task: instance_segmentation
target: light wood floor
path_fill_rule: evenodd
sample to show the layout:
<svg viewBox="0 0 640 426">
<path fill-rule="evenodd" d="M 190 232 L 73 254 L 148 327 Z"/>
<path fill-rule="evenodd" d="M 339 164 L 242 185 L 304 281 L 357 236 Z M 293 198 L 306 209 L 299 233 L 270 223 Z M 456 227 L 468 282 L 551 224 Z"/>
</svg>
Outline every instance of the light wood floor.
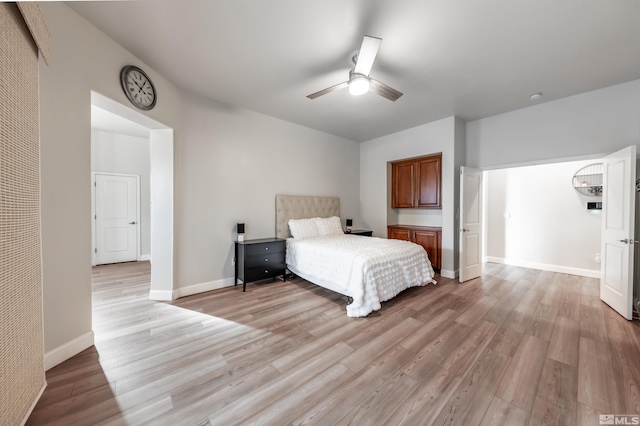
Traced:
<svg viewBox="0 0 640 426">
<path fill-rule="evenodd" d="M 640 414 L 640 325 L 626 321 L 598 299 L 598 280 L 487 263 L 483 278 L 460 284 L 440 277 L 438 285 L 409 289 L 366 318 L 347 318 L 342 297 L 301 280 L 256 283 L 249 284 L 245 293 L 233 287 L 163 303 L 149 301 L 149 263 L 133 263 L 95 267 L 93 271 L 95 346 L 47 372 L 48 386 L 27 424 L 93 425 L 98 424 L 149 425 L 312 424 L 401 425 L 599 425 L 599 414 Z"/>
</svg>

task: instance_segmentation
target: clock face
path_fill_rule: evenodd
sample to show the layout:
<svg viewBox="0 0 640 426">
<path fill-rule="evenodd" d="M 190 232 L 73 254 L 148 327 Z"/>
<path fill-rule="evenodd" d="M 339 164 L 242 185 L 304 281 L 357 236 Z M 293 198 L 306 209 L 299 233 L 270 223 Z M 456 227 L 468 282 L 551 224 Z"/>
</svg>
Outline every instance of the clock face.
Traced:
<svg viewBox="0 0 640 426">
<path fill-rule="evenodd" d="M 125 66 L 121 72 L 121 84 L 124 91 L 129 100 L 138 108 L 144 110 L 150 110 L 156 105 L 156 94 L 154 86 L 150 79 L 141 69 L 134 66 Z"/>
</svg>

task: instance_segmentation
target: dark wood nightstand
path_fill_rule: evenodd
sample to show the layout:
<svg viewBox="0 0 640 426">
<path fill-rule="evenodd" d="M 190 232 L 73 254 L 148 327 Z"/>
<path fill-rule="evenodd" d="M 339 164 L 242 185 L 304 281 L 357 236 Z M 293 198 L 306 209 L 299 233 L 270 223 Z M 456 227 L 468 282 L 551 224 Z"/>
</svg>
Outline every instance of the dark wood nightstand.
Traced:
<svg viewBox="0 0 640 426">
<path fill-rule="evenodd" d="M 281 274 L 286 282 L 286 264 L 285 260 L 286 248 L 286 240 L 278 238 L 261 239 L 247 240 L 235 243 L 235 278 L 234 285 L 237 285 L 238 278 L 243 281 L 243 292 L 246 291 L 246 283 L 251 282 L 273 277 L 274 281 Z"/>
<path fill-rule="evenodd" d="M 363 236 L 372 237 L 372 231 L 370 230 L 360 230 L 354 229 L 349 233 L 345 231 L 345 234 L 350 235 L 356 235 Z"/>
</svg>

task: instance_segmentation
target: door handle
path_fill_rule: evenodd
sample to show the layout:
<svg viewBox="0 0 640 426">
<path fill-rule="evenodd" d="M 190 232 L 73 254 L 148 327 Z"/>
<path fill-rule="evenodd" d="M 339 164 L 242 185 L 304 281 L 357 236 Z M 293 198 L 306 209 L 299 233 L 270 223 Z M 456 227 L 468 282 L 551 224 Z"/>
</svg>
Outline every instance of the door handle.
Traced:
<svg viewBox="0 0 640 426">
<path fill-rule="evenodd" d="M 137 223 L 134 221 L 133 222 L 129 222 L 129 224 L 134 225 Z"/>
<path fill-rule="evenodd" d="M 461 231 L 463 232 L 467 232 L 470 230 L 462 228 Z"/>
<path fill-rule="evenodd" d="M 619 240 L 617 241 L 627 244 L 636 244 L 640 243 L 640 241 L 631 239 L 625 239 L 627 238 Z"/>
</svg>

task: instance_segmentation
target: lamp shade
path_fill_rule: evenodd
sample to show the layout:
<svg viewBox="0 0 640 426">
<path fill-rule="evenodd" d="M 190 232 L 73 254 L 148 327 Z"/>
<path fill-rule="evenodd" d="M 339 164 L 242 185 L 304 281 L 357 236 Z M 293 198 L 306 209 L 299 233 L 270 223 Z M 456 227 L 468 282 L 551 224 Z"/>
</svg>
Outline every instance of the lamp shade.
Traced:
<svg viewBox="0 0 640 426">
<path fill-rule="evenodd" d="M 244 234 L 245 232 L 245 224 L 243 223 L 238 223 L 237 226 L 237 233 L 240 234 Z"/>
</svg>

